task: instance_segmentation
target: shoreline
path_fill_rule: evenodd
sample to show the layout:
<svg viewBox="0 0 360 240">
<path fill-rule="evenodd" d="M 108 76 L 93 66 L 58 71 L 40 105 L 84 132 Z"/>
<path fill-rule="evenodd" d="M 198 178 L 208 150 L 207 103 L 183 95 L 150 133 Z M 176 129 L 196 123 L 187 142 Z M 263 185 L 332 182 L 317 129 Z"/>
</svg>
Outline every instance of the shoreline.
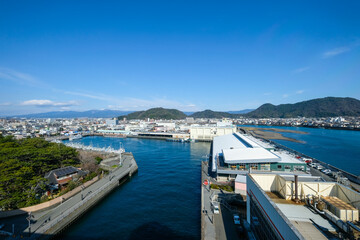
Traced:
<svg viewBox="0 0 360 240">
<path fill-rule="evenodd" d="M 308 134 L 308 133 L 300 131 L 293 130 L 279 129 L 281 130 L 274 128 L 265 128 L 247 127 L 240 127 L 240 129 L 242 129 L 246 132 L 254 136 L 254 137 L 263 138 L 269 140 L 283 140 L 293 142 L 303 143 L 305 142 L 296 139 L 283 136 L 281 133 L 282 132 L 294 133 L 299 134 Z"/>
<path fill-rule="evenodd" d="M 253 125 L 252 124 L 251 126 L 260 126 L 275 127 L 291 127 L 296 128 L 300 127 L 307 128 L 324 129 L 333 130 L 339 130 L 356 131 L 360 131 L 360 128 L 355 128 L 343 127 L 339 127 L 321 126 L 309 126 L 301 125 L 297 126 L 289 125 L 271 125 L 259 124 L 255 124 Z M 238 127 L 247 126 L 249 126 L 251 125 L 247 125 L 241 125 L 237 124 Z"/>
</svg>

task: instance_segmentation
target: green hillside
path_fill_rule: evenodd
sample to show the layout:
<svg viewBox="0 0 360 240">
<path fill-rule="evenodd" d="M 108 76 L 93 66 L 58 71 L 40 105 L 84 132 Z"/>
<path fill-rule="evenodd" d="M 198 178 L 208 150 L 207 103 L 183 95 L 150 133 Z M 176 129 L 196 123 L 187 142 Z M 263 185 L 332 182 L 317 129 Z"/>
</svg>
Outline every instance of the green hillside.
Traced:
<svg viewBox="0 0 360 240">
<path fill-rule="evenodd" d="M 146 118 L 155 119 L 164 119 L 168 120 L 172 119 L 175 120 L 184 119 L 188 116 L 181 111 L 174 109 L 157 108 L 153 108 L 145 111 L 139 111 L 128 114 L 129 115 L 118 117 L 121 119 L 124 117 L 128 119 L 148 119 Z"/>
<path fill-rule="evenodd" d="M 54 169 L 66 166 L 76 166 L 80 163 L 76 150 L 61 144 L 51 143 L 39 138 L 29 138 L 21 140 L 16 140 L 11 136 L 4 137 L 0 134 L 0 209 L 9 210 L 29 206 L 40 203 L 40 199 L 36 195 L 35 187 L 40 184 L 41 189 L 46 187 L 41 184 L 44 180 L 44 174 Z"/>
<path fill-rule="evenodd" d="M 191 115 L 191 117 L 196 118 L 234 118 L 238 115 L 225 112 L 218 112 L 210 110 L 203 110 L 205 111 L 195 112 L 195 113 Z"/>
<path fill-rule="evenodd" d="M 246 117 L 261 118 L 281 118 L 304 117 L 322 117 L 345 116 L 360 116 L 360 101 L 356 99 L 352 98 L 327 97 L 323 98 L 316 99 L 300 102 L 293 104 L 281 104 L 276 106 L 268 103 L 261 106 L 257 109 L 245 115 Z"/>
</svg>

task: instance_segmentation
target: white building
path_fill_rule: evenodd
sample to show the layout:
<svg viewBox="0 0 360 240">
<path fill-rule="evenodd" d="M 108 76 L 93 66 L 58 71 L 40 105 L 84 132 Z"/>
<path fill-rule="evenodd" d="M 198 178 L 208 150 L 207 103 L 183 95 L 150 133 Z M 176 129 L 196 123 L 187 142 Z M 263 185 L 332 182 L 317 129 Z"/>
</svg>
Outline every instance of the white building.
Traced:
<svg viewBox="0 0 360 240">
<path fill-rule="evenodd" d="M 200 140 L 206 140 L 210 141 L 213 140 L 214 137 L 234 133 L 236 132 L 236 127 L 232 125 L 232 126 L 223 127 L 211 126 L 191 126 L 190 131 L 190 137 L 191 139 Z"/>
<path fill-rule="evenodd" d="M 246 175 L 249 171 L 258 172 L 264 172 L 268 173 L 273 172 L 282 172 L 285 174 L 295 172 L 300 175 L 308 175 L 306 172 L 307 166 L 305 162 L 298 160 L 295 156 L 288 154 L 282 150 L 277 150 L 271 145 L 265 142 L 263 142 L 251 136 L 238 133 L 229 134 L 215 137 L 212 144 L 211 161 L 212 172 L 216 173 L 216 177 L 218 181 L 225 181 L 234 180 L 237 175 Z"/>
<path fill-rule="evenodd" d="M 118 124 L 118 120 L 116 119 L 106 119 L 106 125 L 109 126 L 116 126 Z"/>
</svg>

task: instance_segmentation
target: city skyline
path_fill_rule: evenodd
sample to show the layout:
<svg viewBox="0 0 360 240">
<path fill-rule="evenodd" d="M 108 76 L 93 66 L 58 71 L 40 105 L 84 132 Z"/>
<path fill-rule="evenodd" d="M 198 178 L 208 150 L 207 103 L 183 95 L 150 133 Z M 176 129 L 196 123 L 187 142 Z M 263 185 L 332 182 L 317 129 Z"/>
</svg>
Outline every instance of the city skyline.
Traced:
<svg viewBox="0 0 360 240">
<path fill-rule="evenodd" d="M 265 103 L 280 104 L 291 103 L 329 96 L 360 98 L 360 60 L 360 17 L 357 13 L 360 3 L 352 0 L 346 4 L 331 2 L 309 2 L 242 4 L 236 2 L 218 3 L 211 1 L 193 3 L 187 2 L 151 2 L 133 3 L 111 2 L 107 4 L 62 2 L 57 4 L 46 2 L 35 4 L 20 2 L 0 2 L 0 115 L 12 115 L 66 110 L 83 111 L 94 109 L 110 109 L 128 111 L 145 110 L 154 107 L 174 108 L 184 111 L 197 111 L 207 109 L 222 111 L 254 109 Z"/>
</svg>

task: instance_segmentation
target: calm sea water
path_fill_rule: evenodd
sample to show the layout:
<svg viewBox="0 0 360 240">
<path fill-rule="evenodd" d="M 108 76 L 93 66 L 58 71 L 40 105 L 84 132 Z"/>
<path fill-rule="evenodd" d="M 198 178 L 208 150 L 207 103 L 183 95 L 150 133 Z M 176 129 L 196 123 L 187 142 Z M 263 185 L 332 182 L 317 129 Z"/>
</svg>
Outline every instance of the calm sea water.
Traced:
<svg viewBox="0 0 360 240">
<path fill-rule="evenodd" d="M 65 232 L 59 239 L 200 239 L 200 170 L 201 162 L 210 151 L 210 143 L 182 143 L 143 139 L 123 138 L 87 137 L 76 141 L 84 144 L 100 147 L 108 147 L 119 148 L 121 142 L 127 150 L 133 152 L 139 167 L 139 172 L 129 181 L 114 191 L 69 228 Z M 360 132 L 354 131 L 302 128 L 286 127 L 279 127 L 284 129 L 299 130 L 309 134 L 284 133 L 285 136 L 304 141 L 304 143 L 298 143 L 279 140 L 274 141 L 360 176 Z"/>
<path fill-rule="evenodd" d="M 293 127 L 252 126 L 252 127 L 275 128 L 303 131 L 309 134 L 281 133 L 285 136 L 303 141 L 305 143 L 299 143 L 280 140 L 274 140 L 274 141 L 310 156 L 313 157 L 356 175 L 360 175 L 360 131 L 341 130 L 321 129 L 315 128 Z"/>
<path fill-rule="evenodd" d="M 87 137 L 76 141 L 88 145 L 99 147 L 108 147 L 119 148 L 121 141 L 127 151 L 132 152 L 139 167 L 138 173 L 127 182 L 115 190 L 91 210 L 69 228 L 65 232 L 59 239 L 200 239 L 200 213 L 201 203 L 200 196 L 201 162 L 210 151 L 210 143 L 188 143 L 168 142 L 161 140 L 155 140 L 128 138 L 117 138 Z"/>
</svg>

